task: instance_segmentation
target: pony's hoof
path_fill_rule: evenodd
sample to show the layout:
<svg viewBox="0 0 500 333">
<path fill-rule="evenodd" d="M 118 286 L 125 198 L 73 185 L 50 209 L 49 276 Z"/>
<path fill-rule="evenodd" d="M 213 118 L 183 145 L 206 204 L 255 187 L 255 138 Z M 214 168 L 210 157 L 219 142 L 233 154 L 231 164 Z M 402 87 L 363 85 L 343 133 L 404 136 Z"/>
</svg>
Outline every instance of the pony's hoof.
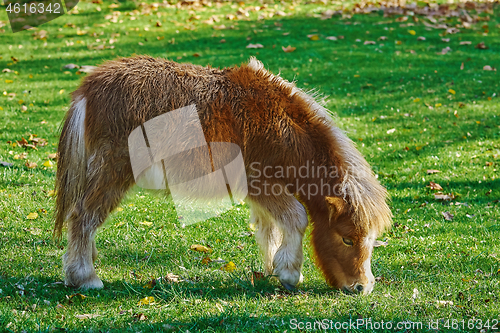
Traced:
<svg viewBox="0 0 500 333">
<path fill-rule="evenodd" d="M 295 290 L 296 286 L 290 284 L 285 282 L 282 282 L 280 281 L 283 287 L 287 289 L 288 291 L 292 291 Z"/>
<path fill-rule="evenodd" d="M 66 279 L 65 284 L 66 286 L 75 288 L 76 289 L 88 290 L 89 289 L 102 289 L 104 286 L 102 281 L 97 277 L 94 278 L 88 281 L 81 283 L 72 283 Z"/>
<path fill-rule="evenodd" d="M 91 289 L 101 289 L 104 287 L 103 282 L 98 278 L 96 278 L 88 282 L 83 283 L 80 287 L 80 289 L 86 290 Z"/>
</svg>

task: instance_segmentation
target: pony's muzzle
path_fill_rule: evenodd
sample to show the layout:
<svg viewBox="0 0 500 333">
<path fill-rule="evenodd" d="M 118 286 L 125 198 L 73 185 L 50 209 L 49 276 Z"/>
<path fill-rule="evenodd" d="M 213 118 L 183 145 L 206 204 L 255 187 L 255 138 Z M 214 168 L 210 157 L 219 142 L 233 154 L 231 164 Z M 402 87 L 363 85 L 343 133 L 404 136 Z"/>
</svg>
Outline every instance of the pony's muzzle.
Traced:
<svg viewBox="0 0 500 333">
<path fill-rule="evenodd" d="M 344 286 L 342 289 L 345 293 L 350 294 L 355 294 L 366 295 L 370 294 L 373 289 L 373 283 L 369 283 L 365 285 L 361 283 L 357 283 L 351 286 Z"/>
</svg>

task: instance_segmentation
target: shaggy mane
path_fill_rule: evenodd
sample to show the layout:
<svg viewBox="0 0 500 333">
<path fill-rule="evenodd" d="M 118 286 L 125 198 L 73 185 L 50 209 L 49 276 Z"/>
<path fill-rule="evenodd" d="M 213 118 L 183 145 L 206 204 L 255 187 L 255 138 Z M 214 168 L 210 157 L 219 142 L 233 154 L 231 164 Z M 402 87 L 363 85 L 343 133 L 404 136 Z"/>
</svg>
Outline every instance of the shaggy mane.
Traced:
<svg viewBox="0 0 500 333">
<path fill-rule="evenodd" d="M 280 88 L 289 93 L 290 97 L 295 96 L 306 102 L 309 107 L 331 130 L 335 150 L 343 159 L 344 165 L 337 167 L 342 167 L 341 193 L 345 201 L 350 204 L 354 221 L 359 228 L 376 232 L 377 236 L 392 225 L 392 214 L 387 204 L 388 196 L 386 189 L 379 183 L 369 165 L 356 148 L 354 142 L 340 129 L 336 126 L 329 111 L 323 106 L 324 102 L 320 99 L 321 95 L 314 91 L 306 92 L 296 87 L 294 83 L 283 79 L 279 74 L 275 75 L 265 69 L 263 63 L 252 56 L 247 66 L 254 71 L 256 75 L 267 79 Z"/>
</svg>

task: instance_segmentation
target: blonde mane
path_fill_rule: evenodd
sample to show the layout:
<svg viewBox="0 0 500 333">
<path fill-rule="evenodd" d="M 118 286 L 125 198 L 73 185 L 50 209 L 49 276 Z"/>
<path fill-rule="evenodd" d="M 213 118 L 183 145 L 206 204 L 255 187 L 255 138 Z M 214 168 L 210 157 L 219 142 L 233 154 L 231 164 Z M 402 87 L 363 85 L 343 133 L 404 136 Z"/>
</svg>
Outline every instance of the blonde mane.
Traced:
<svg viewBox="0 0 500 333">
<path fill-rule="evenodd" d="M 354 220 L 358 227 L 372 231 L 379 234 L 390 227 L 392 223 L 392 214 L 387 204 L 388 196 L 386 189 L 382 186 L 376 178 L 368 163 L 356 148 L 354 142 L 340 129 L 336 126 L 330 113 L 322 104 L 324 104 L 318 100 L 319 94 L 307 92 L 297 88 L 295 84 L 284 79 L 279 74 L 275 75 L 265 69 L 263 63 L 258 60 L 252 56 L 247 66 L 259 74 L 265 76 L 270 81 L 287 90 L 291 90 L 290 97 L 297 96 L 306 102 L 309 107 L 331 130 L 336 150 L 343 160 L 342 179 L 340 189 L 341 195 L 351 206 Z"/>
</svg>

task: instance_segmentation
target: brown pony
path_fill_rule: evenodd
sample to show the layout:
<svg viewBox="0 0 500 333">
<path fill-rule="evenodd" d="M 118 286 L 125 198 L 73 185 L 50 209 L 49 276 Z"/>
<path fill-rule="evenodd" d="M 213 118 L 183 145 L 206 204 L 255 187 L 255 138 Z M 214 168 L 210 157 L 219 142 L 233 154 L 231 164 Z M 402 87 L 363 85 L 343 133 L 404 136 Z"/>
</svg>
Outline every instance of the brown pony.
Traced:
<svg viewBox="0 0 500 333">
<path fill-rule="evenodd" d="M 130 133 L 153 118 L 189 105 L 195 105 L 207 142 L 230 142 L 240 147 L 248 183 L 247 201 L 251 210 L 251 221 L 257 226 L 256 239 L 264 255 L 266 273 L 276 275 L 285 288 L 292 289 L 302 280 L 301 270 L 303 261 L 302 240 L 309 220 L 313 227 L 312 237 L 317 263 L 331 286 L 351 292 L 367 294 L 373 290 L 374 281 L 370 261 L 376 237 L 391 225 L 391 211 L 386 203 L 387 193 L 374 176 L 368 164 L 344 133 L 334 126 L 328 112 L 310 96 L 285 80 L 265 70 L 262 63 L 252 58 L 248 64 L 222 70 L 142 56 L 111 61 L 95 69 L 72 95 L 72 103 L 65 120 L 59 143 L 59 158 L 56 183 L 57 195 L 54 235 L 60 238 L 64 222 L 68 222 L 68 247 L 63 259 L 66 285 L 84 288 L 102 288 L 103 284 L 96 274 L 93 264 L 97 256 L 95 233 L 135 181 L 128 143 Z"/>
</svg>

